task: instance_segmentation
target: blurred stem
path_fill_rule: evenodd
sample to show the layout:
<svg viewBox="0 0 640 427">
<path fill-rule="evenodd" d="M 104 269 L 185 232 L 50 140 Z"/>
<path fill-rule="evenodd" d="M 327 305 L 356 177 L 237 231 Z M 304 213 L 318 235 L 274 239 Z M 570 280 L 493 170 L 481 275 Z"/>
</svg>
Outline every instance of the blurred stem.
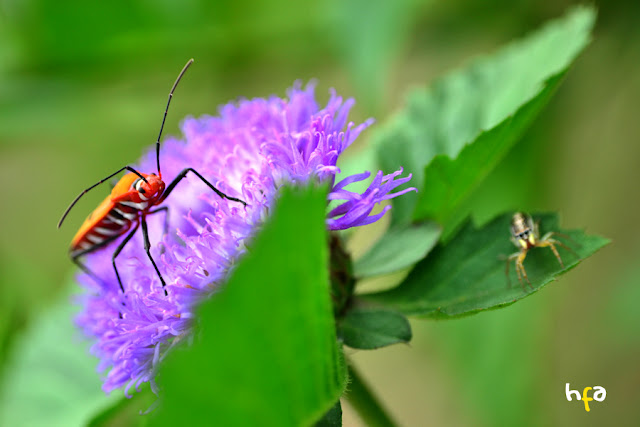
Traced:
<svg viewBox="0 0 640 427">
<path fill-rule="evenodd" d="M 348 364 L 349 381 L 348 391 L 345 396 L 346 399 L 357 412 L 367 426 L 381 426 L 379 427 L 395 426 L 395 424 L 369 389 L 367 385 L 361 378 L 352 364 Z"/>
</svg>

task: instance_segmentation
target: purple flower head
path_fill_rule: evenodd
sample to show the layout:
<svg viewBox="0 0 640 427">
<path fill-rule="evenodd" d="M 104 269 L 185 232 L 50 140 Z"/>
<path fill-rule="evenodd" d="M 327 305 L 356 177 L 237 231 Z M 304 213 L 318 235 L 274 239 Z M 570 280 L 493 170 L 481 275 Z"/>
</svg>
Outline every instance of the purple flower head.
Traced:
<svg viewBox="0 0 640 427">
<path fill-rule="evenodd" d="M 287 93 L 288 99 L 277 98 L 243 100 L 220 107 L 218 117 L 187 118 L 182 125 L 184 140 L 168 139 L 163 142 L 160 155 L 163 176 L 168 182 L 186 167 L 194 168 L 222 192 L 245 201 L 247 206 L 219 197 L 198 179 L 188 174 L 162 205 L 168 207 L 168 217 L 161 211 L 148 217 L 148 227 L 152 245 L 151 252 L 166 282 L 167 296 L 163 291 L 160 281 L 146 254 L 141 232 L 136 233 L 116 259 L 125 290 L 122 294 L 113 269 L 111 257 L 117 242 L 86 256 L 84 263 L 105 282 L 101 284 L 82 272 L 78 275 L 80 283 L 91 291 L 81 297 L 82 310 L 76 322 L 94 342 L 91 350 L 100 360 L 98 371 L 106 373 L 103 388 L 106 393 L 125 385 L 125 395 L 147 381 L 156 392 L 154 380 L 158 365 L 171 347 L 191 336 L 195 306 L 217 291 L 245 250 L 245 245 L 268 216 L 279 187 L 286 183 L 302 184 L 312 179 L 328 182 L 330 186 L 329 200 L 344 201 L 328 213 L 327 229 L 340 230 L 371 223 L 382 217 L 389 207 L 371 216 L 375 204 L 416 189 L 410 188 L 394 193 L 390 192 L 412 177 L 398 178 L 402 170 L 385 176 L 379 171 L 362 195 L 345 189 L 349 184 L 369 178 L 370 172 L 350 176 L 335 184 L 335 177 L 339 170 L 336 163 L 342 153 L 373 120 L 357 125 L 346 120 L 353 103 L 351 99 L 344 101 L 332 91 L 328 103 L 321 109 L 315 101 L 313 83 L 304 87 L 297 83 Z M 156 168 L 155 150 L 151 150 L 142 158 L 138 170 L 152 173 Z M 168 233 L 164 234 L 165 219 L 169 224 Z"/>
</svg>

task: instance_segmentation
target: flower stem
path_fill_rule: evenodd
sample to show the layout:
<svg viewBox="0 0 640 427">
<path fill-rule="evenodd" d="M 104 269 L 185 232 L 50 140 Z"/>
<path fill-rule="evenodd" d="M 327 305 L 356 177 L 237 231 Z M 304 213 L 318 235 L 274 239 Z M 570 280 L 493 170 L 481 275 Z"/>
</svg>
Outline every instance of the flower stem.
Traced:
<svg viewBox="0 0 640 427">
<path fill-rule="evenodd" d="M 359 375 L 352 364 L 348 364 L 348 370 L 350 381 L 346 395 L 344 396 L 351 405 L 357 412 L 367 426 L 395 426 L 395 424 Z"/>
</svg>

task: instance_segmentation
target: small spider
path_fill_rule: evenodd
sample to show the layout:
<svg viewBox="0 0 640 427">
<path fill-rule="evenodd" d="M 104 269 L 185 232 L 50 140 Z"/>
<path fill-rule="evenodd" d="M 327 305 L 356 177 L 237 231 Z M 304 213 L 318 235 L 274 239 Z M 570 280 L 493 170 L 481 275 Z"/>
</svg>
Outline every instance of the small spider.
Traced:
<svg viewBox="0 0 640 427">
<path fill-rule="evenodd" d="M 549 232 L 540 238 L 539 233 L 538 222 L 534 222 L 530 215 L 520 212 L 516 212 L 513 216 L 510 229 L 511 235 L 511 241 L 521 250 L 510 255 L 506 260 L 506 266 L 505 273 L 509 282 L 509 287 L 511 284 L 509 274 L 509 266 L 511 261 L 515 259 L 516 272 L 521 285 L 525 289 L 522 276 L 533 290 L 533 286 L 528 278 L 525 268 L 523 264 L 529 249 L 536 247 L 550 247 L 562 268 L 564 268 L 563 262 L 557 250 L 556 245 L 560 246 L 577 255 L 573 250 L 561 242 L 553 238 L 555 234 L 569 239 L 569 237 L 560 233 L 554 232 Z"/>
</svg>

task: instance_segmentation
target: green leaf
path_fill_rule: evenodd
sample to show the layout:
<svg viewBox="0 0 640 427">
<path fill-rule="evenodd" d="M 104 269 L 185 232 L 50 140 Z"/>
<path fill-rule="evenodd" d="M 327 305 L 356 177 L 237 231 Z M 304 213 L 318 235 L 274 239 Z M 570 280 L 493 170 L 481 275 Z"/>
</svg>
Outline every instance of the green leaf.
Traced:
<svg viewBox="0 0 640 427">
<path fill-rule="evenodd" d="M 336 337 L 329 287 L 327 241 L 325 221 L 326 189 L 310 188 L 302 190 L 284 189 L 271 217 L 252 244 L 246 257 L 237 267 L 223 290 L 203 305 L 199 311 L 200 339 L 189 348 L 180 347 L 162 364 L 159 379 L 165 394 L 162 405 L 153 420 L 154 425 L 256 425 L 269 426 L 308 425 L 320 419 L 336 402 L 345 388 L 346 372 Z"/>
<path fill-rule="evenodd" d="M 339 320 L 338 327 L 338 334 L 347 346 L 359 349 L 374 349 L 402 342 L 407 343 L 411 340 L 412 334 L 410 325 L 407 319 L 399 313 L 381 308 L 362 308 L 358 307 L 350 310 Z"/>
<path fill-rule="evenodd" d="M 565 267 L 561 267 L 549 248 L 535 248 L 529 251 L 524 263 L 532 288 L 523 282 L 521 287 L 515 275 L 514 268 L 510 267 L 511 287 L 505 273 L 505 257 L 518 250 L 509 240 L 510 214 L 506 214 L 477 230 L 470 224 L 465 225 L 448 244 L 437 246 L 426 259 L 418 263 L 398 287 L 388 291 L 360 296 L 365 300 L 388 306 L 407 315 L 444 318 L 471 314 L 482 310 L 509 305 L 537 291 L 545 285 L 571 269 L 609 242 L 606 238 L 586 234 L 579 230 L 565 231 L 559 229 L 557 215 L 547 214 L 534 216 L 534 220 L 540 220 L 541 233 L 556 231 L 568 235 L 571 240 L 557 237 L 578 254 L 580 258 L 562 248 L 558 248 Z"/>
<path fill-rule="evenodd" d="M 418 194 L 408 194 L 394 200 L 393 224 L 407 223 L 414 219 L 434 219 L 444 222 L 460 203 L 504 156 L 535 117 L 560 81 L 567 68 L 588 43 L 595 16 L 592 8 L 578 7 L 563 18 L 552 22 L 526 38 L 512 43 L 493 55 L 477 61 L 462 70 L 452 73 L 434 84 L 431 88 L 414 91 L 409 98 L 407 107 L 377 134 L 378 158 L 383 170 L 388 173 L 402 167 L 415 175 L 411 184 L 418 187 Z"/>
<path fill-rule="evenodd" d="M 425 222 L 420 224 L 410 225 L 389 230 L 377 241 L 371 249 L 355 262 L 354 266 L 355 276 L 361 278 L 391 273 L 398 271 L 411 266 L 426 256 L 437 242 L 440 235 L 441 229 L 438 225 L 432 222 Z"/>
<path fill-rule="evenodd" d="M 153 394 L 148 384 L 141 385 L 139 392 L 134 393 L 130 399 L 122 396 L 109 407 L 95 414 L 93 418 L 86 424 L 89 427 L 94 427 L 122 425 L 137 425 L 141 426 L 146 425 L 149 419 L 146 414 L 141 416 L 144 412 L 152 411 L 159 401 L 157 396 Z"/>
<path fill-rule="evenodd" d="M 79 341 L 79 330 L 73 325 L 74 306 L 66 294 L 62 299 L 35 318 L 23 335 L 17 337 L 5 370 L 4 381 L 0 401 L 0 425 L 7 426 L 27 425 L 32 426 L 65 426 L 86 425 L 95 413 L 109 407 L 122 396 L 121 391 L 108 396 L 102 391 L 100 376 L 96 371 L 97 359 L 89 354 L 86 343 Z"/>
<path fill-rule="evenodd" d="M 537 96 L 517 110 L 517 112 L 492 129 L 481 134 L 470 144 L 465 146 L 455 159 L 443 154 L 436 156 L 425 170 L 423 190 L 419 195 L 414 214 L 414 219 L 431 218 L 442 224 L 447 224 L 456 210 L 466 198 L 493 169 L 520 137 L 547 103 L 561 82 L 564 72 L 549 79 L 544 88 Z"/>
</svg>

